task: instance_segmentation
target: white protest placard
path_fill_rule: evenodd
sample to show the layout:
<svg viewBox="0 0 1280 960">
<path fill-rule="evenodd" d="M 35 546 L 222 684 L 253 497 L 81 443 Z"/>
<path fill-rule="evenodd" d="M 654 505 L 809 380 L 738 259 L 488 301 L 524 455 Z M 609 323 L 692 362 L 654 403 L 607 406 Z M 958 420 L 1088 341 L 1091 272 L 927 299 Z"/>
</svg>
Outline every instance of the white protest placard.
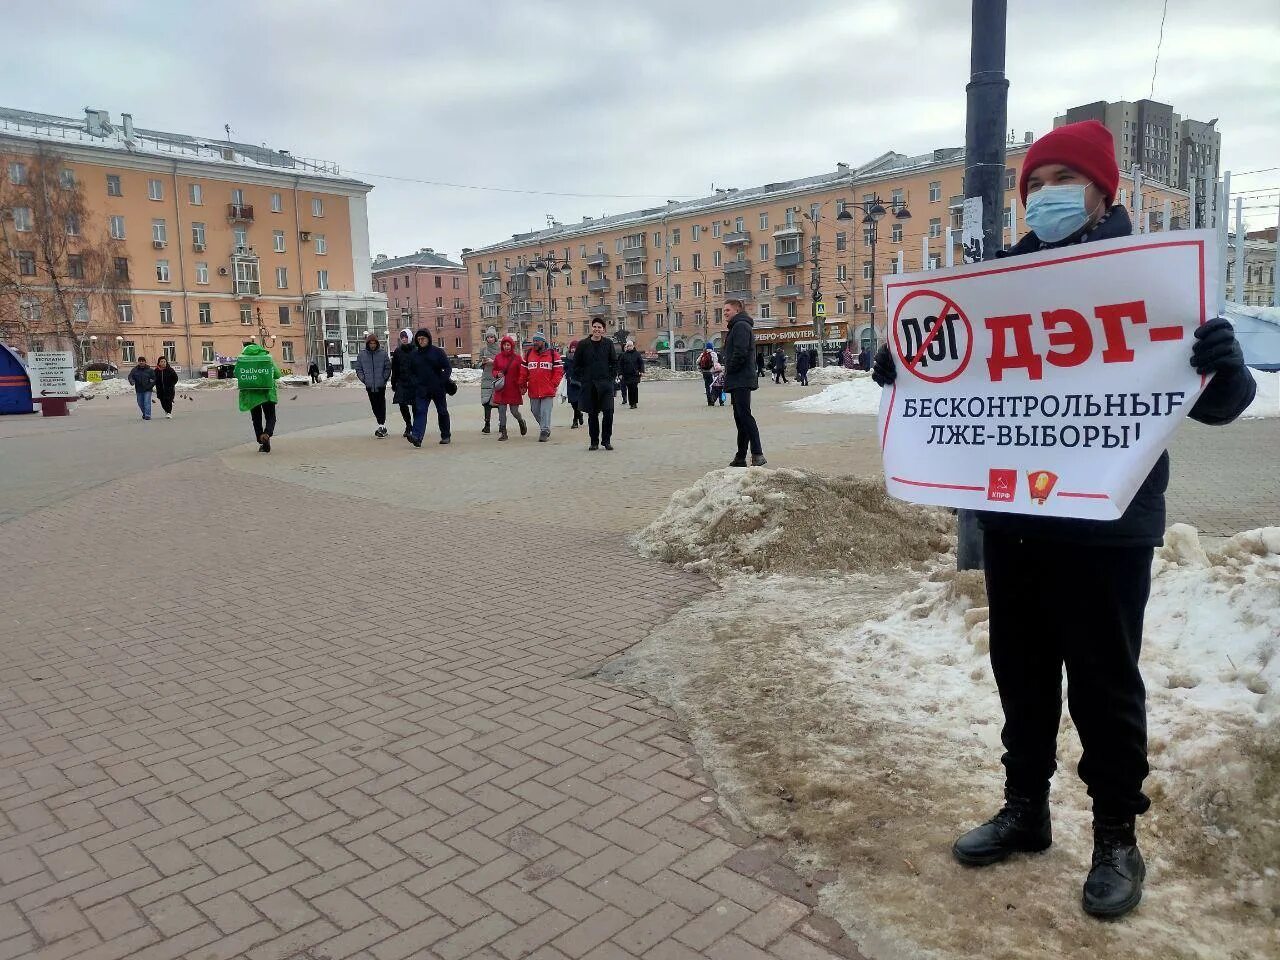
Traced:
<svg viewBox="0 0 1280 960">
<path fill-rule="evenodd" d="M 74 356 L 71 352 L 52 351 L 50 352 L 29 352 L 28 357 L 28 373 L 30 377 L 33 398 L 51 397 L 55 398 L 76 397 Z"/>
<path fill-rule="evenodd" d="M 898 370 L 895 385 L 883 392 L 879 420 L 887 489 L 907 501 L 982 510 L 1110 520 L 1120 517 L 1206 383 L 1189 365 L 1195 328 L 1216 316 L 1216 234 L 1204 230 L 1146 234 L 953 268 L 885 278 L 888 336 Z"/>
</svg>

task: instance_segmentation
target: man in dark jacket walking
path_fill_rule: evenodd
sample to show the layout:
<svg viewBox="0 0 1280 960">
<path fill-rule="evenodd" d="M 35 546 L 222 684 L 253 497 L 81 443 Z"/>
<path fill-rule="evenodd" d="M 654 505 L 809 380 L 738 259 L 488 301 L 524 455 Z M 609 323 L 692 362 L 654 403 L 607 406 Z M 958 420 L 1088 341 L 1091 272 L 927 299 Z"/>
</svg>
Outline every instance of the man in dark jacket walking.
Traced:
<svg viewBox="0 0 1280 960">
<path fill-rule="evenodd" d="M 781 347 L 776 349 L 771 358 L 770 368 L 774 374 L 774 380 L 775 384 L 784 383 L 788 383 L 785 375 L 786 363 L 786 356 Z"/>
<path fill-rule="evenodd" d="M 377 423 L 374 437 L 385 438 L 389 434 L 385 426 L 386 412 L 386 385 L 391 375 L 391 362 L 387 351 L 382 347 L 376 334 L 370 332 L 365 341 L 365 347 L 356 358 L 355 369 L 357 377 L 366 389 L 372 411 Z"/>
<path fill-rule="evenodd" d="M 619 360 L 619 366 L 623 387 L 623 403 L 636 410 L 638 402 L 638 387 L 644 372 L 644 357 L 637 349 L 634 340 L 628 340 Z"/>
<path fill-rule="evenodd" d="M 430 405 L 435 403 L 442 445 L 450 443 L 450 420 L 446 398 L 451 372 L 451 366 L 447 356 L 443 350 L 433 345 L 430 332 L 426 329 L 419 329 L 415 336 L 416 349 L 408 356 L 407 369 L 414 391 L 414 420 L 410 441 L 416 447 L 421 447 Z"/>
<path fill-rule="evenodd" d="M 581 383 L 581 407 L 587 415 L 590 440 L 589 450 L 597 451 L 602 443 L 605 450 L 613 450 L 611 442 L 614 414 L 614 384 L 618 373 L 619 359 L 615 343 L 604 335 L 606 326 L 601 318 L 592 318 L 590 337 L 580 342 L 573 360 L 574 375 Z"/>
<path fill-rule="evenodd" d="M 797 356 L 796 367 L 796 372 L 797 380 L 801 385 L 808 386 L 807 376 L 811 363 L 811 356 L 808 350 L 801 350 Z"/>
<path fill-rule="evenodd" d="M 762 378 L 765 376 L 766 366 L 766 359 L 764 351 L 757 351 L 755 357 L 755 361 L 758 378 Z"/>
<path fill-rule="evenodd" d="M 758 357 L 754 341 L 753 320 L 745 311 L 742 301 L 731 298 L 724 303 L 723 314 L 728 324 L 722 355 L 724 370 L 724 388 L 730 395 L 737 435 L 736 455 L 729 466 L 746 468 L 748 447 L 751 454 L 751 465 L 762 466 L 768 463 L 763 453 L 759 430 L 751 409 L 751 393 L 759 386 Z"/>
<path fill-rule="evenodd" d="M 153 369 L 148 365 L 144 357 L 138 357 L 135 367 L 130 371 L 127 380 L 135 389 L 136 401 L 143 420 L 148 422 L 151 418 L 152 398 L 151 394 L 155 386 L 155 377 Z"/>
<path fill-rule="evenodd" d="M 415 400 L 413 383 L 408 368 L 408 362 L 415 349 L 412 332 L 408 329 L 402 329 L 399 334 L 399 344 L 391 357 L 391 367 L 390 382 L 393 394 L 393 402 L 396 403 L 405 425 L 403 435 L 405 439 L 410 439 L 412 435 L 413 409 Z"/>
<path fill-rule="evenodd" d="M 979 513 L 984 533 L 983 556 L 990 612 L 990 656 L 1004 714 L 1005 805 L 991 820 L 961 836 L 952 849 L 957 861 L 974 867 L 995 863 L 1017 852 L 1039 852 L 1052 844 L 1048 795 L 1061 713 L 1061 674 L 1065 664 L 1068 681 L 1068 706 L 1084 750 L 1078 769 L 1093 802 L 1094 853 L 1081 898 L 1084 911 L 1108 920 L 1126 914 L 1141 901 L 1145 866 L 1136 842 L 1136 820 L 1151 804 L 1141 787 L 1148 772 L 1145 695 L 1138 659 L 1154 549 L 1163 541 L 1169 458 L 1164 452 L 1119 520 L 1106 521 L 1000 513 Z M 1032 145 L 1023 163 L 1020 188 L 1030 232 L 1007 254 L 1011 256 L 1129 235 L 1132 231 L 1126 208 L 1113 204 L 1119 179 L 1111 133 L 1096 120 L 1058 127 Z M 1198 373 L 1214 377 L 1188 414 L 1194 419 L 1212 425 L 1230 423 L 1252 402 L 1256 387 L 1228 321 L 1218 317 L 1197 329 L 1188 362 Z M 896 380 L 896 367 L 886 344 L 876 354 L 872 377 L 883 386 Z"/>
</svg>

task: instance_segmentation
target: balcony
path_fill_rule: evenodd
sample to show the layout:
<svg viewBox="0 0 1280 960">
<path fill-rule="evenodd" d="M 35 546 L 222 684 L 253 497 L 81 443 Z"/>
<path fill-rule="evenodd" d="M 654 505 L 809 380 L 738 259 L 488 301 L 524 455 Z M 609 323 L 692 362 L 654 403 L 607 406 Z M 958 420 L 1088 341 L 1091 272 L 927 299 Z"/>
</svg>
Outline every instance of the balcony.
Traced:
<svg viewBox="0 0 1280 960">
<path fill-rule="evenodd" d="M 500 272 L 496 270 L 491 271 L 484 271 L 479 274 L 481 281 L 500 281 L 501 277 Z"/>
<path fill-rule="evenodd" d="M 727 246 L 746 244 L 751 243 L 751 235 L 749 231 L 743 230 L 725 234 L 722 239 L 723 244 Z"/>
<path fill-rule="evenodd" d="M 608 318 L 612 312 L 612 306 L 608 303 L 591 304 L 588 309 L 588 313 L 590 317 L 603 317 Z"/>
<path fill-rule="evenodd" d="M 238 204 L 233 203 L 228 205 L 228 219 L 233 222 L 246 222 L 250 223 L 254 221 L 254 209 L 252 205 Z"/>
<path fill-rule="evenodd" d="M 803 253 L 797 249 L 797 251 L 784 253 L 776 253 L 774 259 L 774 266 L 778 269 L 786 269 L 795 267 L 803 263 Z"/>
<path fill-rule="evenodd" d="M 608 278 L 592 279 L 587 282 L 587 290 L 592 293 L 599 292 L 606 292 L 609 290 L 610 282 Z"/>
<path fill-rule="evenodd" d="M 495 300 L 500 298 L 502 294 L 501 288 L 496 286 L 491 287 L 482 287 L 481 292 L 481 298 L 488 300 Z"/>
<path fill-rule="evenodd" d="M 623 307 L 624 311 L 630 313 L 643 313 L 648 311 L 649 307 L 649 302 L 646 296 L 645 298 L 631 299 L 624 302 Z"/>
<path fill-rule="evenodd" d="M 734 260 L 723 263 L 723 270 L 726 275 L 737 275 L 750 273 L 752 265 L 750 261 L 746 260 Z"/>
<path fill-rule="evenodd" d="M 607 265 L 609 261 L 608 255 L 603 251 L 598 251 L 593 253 L 589 253 L 586 259 L 586 263 L 588 267 L 602 267 Z"/>
<path fill-rule="evenodd" d="M 754 298 L 753 292 L 750 288 L 736 289 L 725 289 L 723 299 L 737 299 L 746 302 L 751 302 Z"/>
<path fill-rule="evenodd" d="M 643 273 L 624 276 L 623 281 L 624 286 L 628 287 L 635 286 L 647 286 L 649 281 L 647 276 Z"/>
<path fill-rule="evenodd" d="M 646 255 L 646 248 L 643 246 L 624 248 L 623 255 L 624 261 L 631 262 L 645 259 Z"/>
<path fill-rule="evenodd" d="M 786 224 L 774 230 L 773 237 L 782 237 L 799 235 L 803 234 L 803 227 L 799 224 Z"/>
<path fill-rule="evenodd" d="M 797 298 L 802 295 L 803 289 L 801 285 L 797 284 L 787 284 L 778 286 L 773 288 L 773 293 L 775 297 L 782 299 L 793 298 Z"/>
</svg>

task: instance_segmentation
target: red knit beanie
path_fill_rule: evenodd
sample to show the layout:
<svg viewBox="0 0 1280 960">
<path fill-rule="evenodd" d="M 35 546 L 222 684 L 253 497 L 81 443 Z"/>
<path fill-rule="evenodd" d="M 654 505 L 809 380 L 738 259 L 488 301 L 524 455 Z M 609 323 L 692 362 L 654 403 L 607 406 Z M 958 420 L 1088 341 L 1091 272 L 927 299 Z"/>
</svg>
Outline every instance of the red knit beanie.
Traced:
<svg viewBox="0 0 1280 960">
<path fill-rule="evenodd" d="M 1054 163 L 1063 164 L 1088 177 L 1105 195 L 1108 205 L 1114 201 L 1119 185 L 1119 172 L 1115 156 L 1114 140 L 1110 131 L 1101 123 L 1094 119 L 1058 127 L 1034 142 L 1024 158 L 1019 183 L 1020 196 L 1025 206 L 1028 192 L 1027 181 L 1032 172 L 1040 166 Z"/>
</svg>

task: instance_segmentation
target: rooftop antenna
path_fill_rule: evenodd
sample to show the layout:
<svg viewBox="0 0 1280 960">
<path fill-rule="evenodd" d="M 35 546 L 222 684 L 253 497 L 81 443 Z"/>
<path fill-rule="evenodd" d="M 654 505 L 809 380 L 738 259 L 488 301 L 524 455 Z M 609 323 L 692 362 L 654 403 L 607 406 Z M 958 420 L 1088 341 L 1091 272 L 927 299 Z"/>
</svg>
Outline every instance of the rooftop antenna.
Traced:
<svg viewBox="0 0 1280 960">
<path fill-rule="evenodd" d="M 229 123 L 224 124 L 224 129 L 226 136 L 227 141 L 230 142 L 231 138 L 231 129 Z"/>
</svg>

